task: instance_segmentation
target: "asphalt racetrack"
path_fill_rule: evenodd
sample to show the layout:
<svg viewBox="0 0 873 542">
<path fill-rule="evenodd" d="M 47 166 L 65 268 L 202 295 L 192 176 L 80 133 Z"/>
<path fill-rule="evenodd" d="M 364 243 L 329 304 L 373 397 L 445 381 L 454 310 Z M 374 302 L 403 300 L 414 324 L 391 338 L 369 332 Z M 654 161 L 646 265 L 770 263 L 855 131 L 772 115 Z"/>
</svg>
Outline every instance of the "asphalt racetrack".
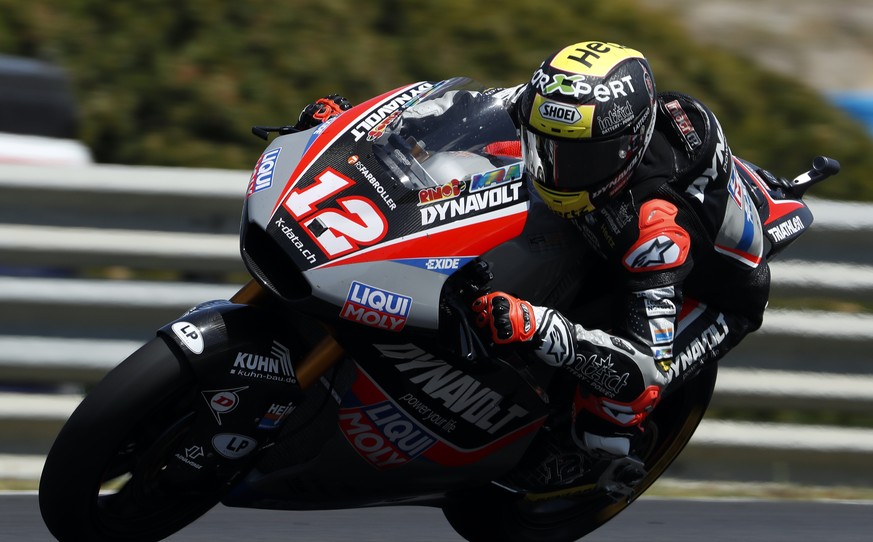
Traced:
<svg viewBox="0 0 873 542">
<path fill-rule="evenodd" d="M 681 500 L 643 497 L 607 524 L 583 540 L 600 542 L 644 541 L 771 542 L 867 542 L 873 539 L 873 502 L 817 502 L 742 500 Z M 462 542 L 437 509 L 413 507 L 320 512 L 283 512 L 235 509 L 218 506 L 191 526 L 165 540 L 172 542 L 384 542 Z M 50 542 L 54 540 L 42 524 L 35 493 L 2 493 L 0 497 L 0 539 L 4 542 Z"/>
</svg>

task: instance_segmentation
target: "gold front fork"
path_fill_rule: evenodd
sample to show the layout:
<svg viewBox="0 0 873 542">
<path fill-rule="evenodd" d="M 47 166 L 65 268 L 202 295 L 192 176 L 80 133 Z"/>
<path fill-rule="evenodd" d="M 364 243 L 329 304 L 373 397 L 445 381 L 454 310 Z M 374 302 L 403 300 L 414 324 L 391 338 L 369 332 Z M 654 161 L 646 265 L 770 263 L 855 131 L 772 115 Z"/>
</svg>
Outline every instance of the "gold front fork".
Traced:
<svg viewBox="0 0 873 542">
<path fill-rule="evenodd" d="M 308 352 L 306 356 L 294 367 L 299 387 L 305 390 L 316 381 L 345 355 L 345 350 L 335 339 L 332 335 L 328 332 L 320 342 Z M 230 298 L 230 302 L 251 305 L 257 305 L 262 304 L 270 298 L 271 294 L 263 289 L 255 280 L 251 280 Z"/>
</svg>

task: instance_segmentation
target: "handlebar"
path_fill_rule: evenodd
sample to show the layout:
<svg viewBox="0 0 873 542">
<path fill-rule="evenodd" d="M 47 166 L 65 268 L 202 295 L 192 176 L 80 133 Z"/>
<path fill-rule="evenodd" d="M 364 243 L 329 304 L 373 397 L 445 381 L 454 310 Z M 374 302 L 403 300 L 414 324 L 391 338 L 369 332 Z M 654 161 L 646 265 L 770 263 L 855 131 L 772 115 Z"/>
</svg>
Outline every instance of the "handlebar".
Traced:
<svg viewBox="0 0 873 542">
<path fill-rule="evenodd" d="M 797 197 L 802 197 L 805 192 L 812 186 L 836 174 L 840 171 L 840 164 L 837 160 L 824 156 L 817 156 L 812 163 L 812 169 L 794 178 L 791 182 L 792 193 Z"/>
</svg>

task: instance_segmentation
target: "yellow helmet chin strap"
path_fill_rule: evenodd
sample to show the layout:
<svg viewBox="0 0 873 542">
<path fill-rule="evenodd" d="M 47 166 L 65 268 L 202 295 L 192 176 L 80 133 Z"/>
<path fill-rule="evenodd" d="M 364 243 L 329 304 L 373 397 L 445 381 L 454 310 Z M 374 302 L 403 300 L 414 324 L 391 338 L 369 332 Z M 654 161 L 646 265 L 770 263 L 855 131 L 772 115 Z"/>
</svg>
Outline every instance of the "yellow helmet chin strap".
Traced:
<svg viewBox="0 0 873 542">
<path fill-rule="evenodd" d="M 536 182 L 532 182 L 535 188 L 546 204 L 553 212 L 564 218 L 576 218 L 596 210 L 590 200 L 588 191 L 574 192 L 568 192 L 554 191 L 544 187 Z"/>
</svg>

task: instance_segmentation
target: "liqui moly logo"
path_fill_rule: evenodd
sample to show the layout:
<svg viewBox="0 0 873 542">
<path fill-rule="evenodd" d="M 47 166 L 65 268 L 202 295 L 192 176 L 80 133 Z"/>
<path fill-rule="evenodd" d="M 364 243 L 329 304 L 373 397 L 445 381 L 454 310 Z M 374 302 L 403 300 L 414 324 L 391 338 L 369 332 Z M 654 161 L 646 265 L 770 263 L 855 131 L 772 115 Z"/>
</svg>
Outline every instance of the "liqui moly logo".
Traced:
<svg viewBox="0 0 873 542">
<path fill-rule="evenodd" d="M 277 159 L 282 148 L 280 147 L 264 152 L 259 159 L 252 174 L 247 193 L 247 197 L 255 192 L 272 187 L 273 175 Z"/>
<path fill-rule="evenodd" d="M 437 440 L 390 402 L 384 402 L 364 407 L 340 410 L 339 419 L 341 429 L 349 442 L 359 454 L 374 466 L 381 469 L 402 465 L 419 456 L 435 444 Z"/>
<path fill-rule="evenodd" d="M 407 320 L 412 302 L 412 298 L 395 293 L 379 289 L 353 280 L 346 300 L 339 317 L 369 326 L 395 332 L 402 330 Z"/>
</svg>

